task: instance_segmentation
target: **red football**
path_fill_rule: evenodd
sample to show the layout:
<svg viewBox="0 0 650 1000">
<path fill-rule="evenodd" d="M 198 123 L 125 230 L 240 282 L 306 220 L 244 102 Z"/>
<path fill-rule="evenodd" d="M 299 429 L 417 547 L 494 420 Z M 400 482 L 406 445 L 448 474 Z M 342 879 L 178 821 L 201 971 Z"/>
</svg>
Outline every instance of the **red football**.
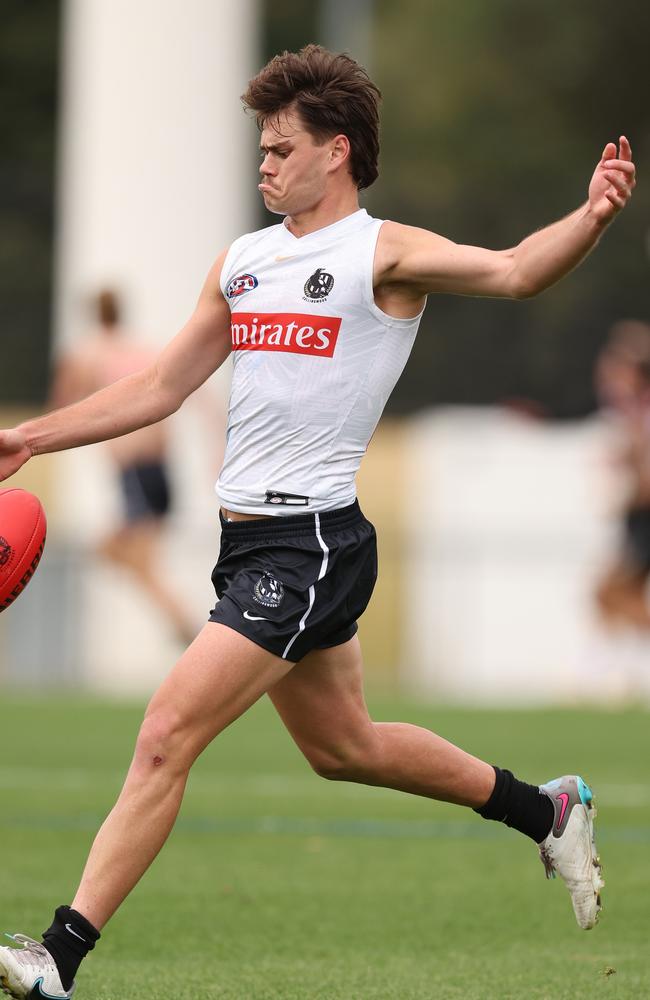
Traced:
<svg viewBox="0 0 650 1000">
<path fill-rule="evenodd" d="M 46 519 L 44 509 L 36 496 L 22 489 L 16 488 L 0 489 L 0 613 L 10 605 L 26 586 L 36 570 L 43 551 L 46 535 Z"/>
</svg>

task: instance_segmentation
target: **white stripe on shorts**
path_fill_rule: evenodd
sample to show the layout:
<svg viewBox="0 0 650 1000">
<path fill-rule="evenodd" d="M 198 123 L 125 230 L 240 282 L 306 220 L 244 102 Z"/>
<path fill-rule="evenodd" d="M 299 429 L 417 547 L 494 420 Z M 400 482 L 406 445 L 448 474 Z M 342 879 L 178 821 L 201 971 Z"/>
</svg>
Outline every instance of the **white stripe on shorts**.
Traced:
<svg viewBox="0 0 650 1000">
<path fill-rule="evenodd" d="M 298 630 L 288 643 L 281 657 L 286 658 L 291 647 L 302 631 L 304 631 L 306 621 L 312 609 L 315 599 L 315 587 L 312 585 L 309 589 L 309 605 L 298 626 Z M 323 558 L 317 580 L 321 580 L 324 576 L 326 572 L 328 564 L 329 550 L 322 537 L 320 530 L 320 522 L 319 513 L 314 513 L 316 536 L 323 552 Z"/>
</svg>

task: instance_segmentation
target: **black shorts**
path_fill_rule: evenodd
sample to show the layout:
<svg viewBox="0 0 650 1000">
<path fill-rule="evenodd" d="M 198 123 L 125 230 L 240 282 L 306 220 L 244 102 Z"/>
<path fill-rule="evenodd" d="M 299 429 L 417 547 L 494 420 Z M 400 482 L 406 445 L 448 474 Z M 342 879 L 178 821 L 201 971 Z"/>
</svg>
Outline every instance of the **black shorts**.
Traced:
<svg viewBox="0 0 650 1000">
<path fill-rule="evenodd" d="M 324 513 L 301 514 L 257 520 L 229 522 L 221 516 L 222 533 L 219 559 L 211 577 L 219 601 L 211 613 L 209 620 L 225 624 L 276 655 L 293 662 L 300 661 L 311 649 L 326 648 L 348 641 L 357 631 L 357 620 L 368 604 L 377 576 L 376 534 L 373 525 L 366 519 L 355 501 L 352 505 Z"/>
<path fill-rule="evenodd" d="M 124 504 L 124 512 L 127 522 L 132 523 L 145 518 L 165 516 L 169 511 L 171 499 L 169 481 L 165 466 L 158 461 L 148 463 L 139 463 L 124 467 L 121 471 L 121 481 Z"/>
</svg>

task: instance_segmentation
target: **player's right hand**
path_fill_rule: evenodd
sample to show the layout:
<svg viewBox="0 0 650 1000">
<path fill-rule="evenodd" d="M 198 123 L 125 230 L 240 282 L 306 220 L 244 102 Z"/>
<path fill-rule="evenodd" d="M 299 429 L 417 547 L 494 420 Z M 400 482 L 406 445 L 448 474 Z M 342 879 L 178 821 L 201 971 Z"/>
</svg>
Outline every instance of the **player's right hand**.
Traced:
<svg viewBox="0 0 650 1000">
<path fill-rule="evenodd" d="M 0 431 L 0 481 L 7 479 L 16 472 L 32 457 L 32 453 L 27 443 L 25 436 L 21 431 L 14 429 Z"/>
<path fill-rule="evenodd" d="M 618 148 L 615 142 L 607 142 L 600 161 L 597 165 L 589 186 L 589 206 L 595 218 L 606 224 L 610 222 L 618 212 L 622 210 L 629 201 L 636 183 L 636 173 L 630 144 L 626 136 L 620 136 Z"/>
</svg>

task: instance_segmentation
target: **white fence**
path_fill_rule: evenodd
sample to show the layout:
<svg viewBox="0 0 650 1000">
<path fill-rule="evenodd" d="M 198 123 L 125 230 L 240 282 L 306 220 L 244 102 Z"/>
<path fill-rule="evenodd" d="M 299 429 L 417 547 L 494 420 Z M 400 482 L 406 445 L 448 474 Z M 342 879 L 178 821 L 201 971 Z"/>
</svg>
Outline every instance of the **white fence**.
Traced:
<svg viewBox="0 0 650 1000">
<path fill-rule="evenodd" d="M 413 685 L 451 700 L 497 703 L 512 702 L 606 700 L 650 691 L 650 641 L 646 635 L 629 630 L 608 633 L 596 618 L 593 596 L 596 581 L 618 545 L 617 510 L 621 483 L 611 477 L 609 429 L 598 419 L 567 425 L 537 423 L 495 408 L 431 412 L 413 423 L 407 436 L 409 481 L 405 485 L 405 530 L 409 563 L 403 607 L 404 627 L 403 676 Z"/>
</svg>

